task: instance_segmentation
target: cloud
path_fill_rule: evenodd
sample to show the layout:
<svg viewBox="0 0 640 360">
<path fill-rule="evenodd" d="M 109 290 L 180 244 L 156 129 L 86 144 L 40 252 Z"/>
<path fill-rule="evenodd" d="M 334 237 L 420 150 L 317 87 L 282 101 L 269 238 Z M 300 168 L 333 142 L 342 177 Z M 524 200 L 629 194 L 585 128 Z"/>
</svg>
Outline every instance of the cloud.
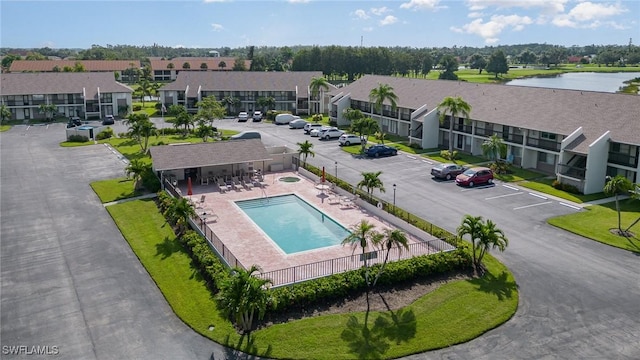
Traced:
<svg viewBox="0 0 640 360">
<path fill-rule="evenodd" d="M 229 1 L 227 0 L 204 0 L 205 3 L 219 3 Z"/>
<path fill-rule="evenodd" d="M 452 31 L 460 33 L 474 34 L 483 38 L 488 45 L 496 42 L 500 39 L 498 37 L 505 29 L 510 28 L 516 31 L 521 31 L 525 26 L 533 23 L 533 20 L 527 16 L 511 15 L 493 15 L 489 21 L 485 22 L 480 18 L 462 26 L 463 28 L 451 27 Z"/>
<path fill-rule="evenodd" d="M 390 11 L 387 7 L 382 7 L 378 8 L 372 8 L 370 9 L 371 13 L 377 16 L 380 16 Z"/>
<path fill-rule="evenodd" d="M 397 22 L 399 20 L 395 16 L 389 15 L 387 16 L 379 22 L 381 26 L 391 25 Z"/>
<path fill-rule="evenodd" d="M 485 15 L 481 12 L 470 12 L 467 16 L 467 17 L 472 18 L 480 18 L 484 16 Z"/>
<path fill-rule="evenodd" d="M 593 3 L 586 1 L 578 4 L 565 14 L 557 14 L 551 21 L 552 24 L 559 27 L 584 28 L 597 28 L 603 26 L 610 26 L 618 29 L 620 25 L 613 21 L 601 21 L 604 19 L 619 15 L 628 11 L 628 10 L 620 5 L 620 3 L 612 4 Z"/>
<path fill-rule="evenodd" d="M 306 3 L 310 2 L 310 0 L 288 0 L 289 3 Z"/>
<path fill-rule="evenodd" d="M 367 15 L 366 11 L 361 9 L 357 9 L 354 13 L 357 18 L 365 20 L 365 19 L 369 19 L 370 17 L 371 16 Z"/>
<path fill-rule="evenodd" d="M 435 10 L 446 7 L 439 5 L 440 0 L 411 0 L 408 2 L 404 3 L 399 6 L 403 9 L 416 10 Z"/>
<path fill-rule="evenodd" d="M 550 13 L 559 13 L 564 11 L 564 6 L 570 0 L 511 0 L 507 1 L 503 0 L 467 0 L 467 5 L 471 11 L 478 11 L 490 8 L 505 9 L 518 8 L 527 9 L 540 8 L 543 12 Z"/>
<path fill-rule="evenodd" d="M 211 26 L 214 32 L 215 30 L 216 32 L 224 30 L 224 27 L 220 24 L 212 23 Z"/>
</svg>

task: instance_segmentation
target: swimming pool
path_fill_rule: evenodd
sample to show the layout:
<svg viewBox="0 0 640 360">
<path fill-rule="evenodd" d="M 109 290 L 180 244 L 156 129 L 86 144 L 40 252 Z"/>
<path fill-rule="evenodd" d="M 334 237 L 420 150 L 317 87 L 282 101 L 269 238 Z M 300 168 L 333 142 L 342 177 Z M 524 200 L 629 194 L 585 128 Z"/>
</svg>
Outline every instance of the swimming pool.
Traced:
<svg viewBox="0 0 640 360">
<path fill-rule="evenodd" d="M 235 202 L 255 224 L 275 243 L 287 254 L 289 254 L 331 246 L 340 244 L 350 233 L 349 231 L 329 217 L 294 194 L 265 198 L 239 201 Z"/>
</svg>

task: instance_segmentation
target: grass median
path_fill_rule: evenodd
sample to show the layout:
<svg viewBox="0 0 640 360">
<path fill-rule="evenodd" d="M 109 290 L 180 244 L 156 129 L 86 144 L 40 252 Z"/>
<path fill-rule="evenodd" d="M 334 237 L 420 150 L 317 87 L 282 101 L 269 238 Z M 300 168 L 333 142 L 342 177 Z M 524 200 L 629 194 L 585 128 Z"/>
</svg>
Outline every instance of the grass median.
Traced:
<svg viewBox="0 0 640 360">
<path fill-rule="evenodd" d="M 493 258 L 486 256 L 488 272 L 482 279 L 459 280 L 445 284 L 406 307 L 392 311 L 369 313 L 368 327 L 364 325 L 365 312 L 314 317 L 272 326 L 252 333 L 249 339 L 238 335 L 232 325 L 216 309 L 216 302 L 187 253 L 176 240 L 175 236 L 152 200 L 135 200 L 106 207 L 134 252 L 164 295 L 176 315 L 197 332 L 217 342 L 254 354 L 277 358 L 351 359 L 364 358 L 393 358 L 449 346 L 470 340 L 505 322 L 515 313 L 518 303 L 518 291 L 511 273 Z"/>
<path fill-rule="evenodd" d="M 614 202 L 602 205 L 594 205 L 586 207 L 584 211 L 573 214 L 565 215 L 549 219 L 548 223 L 552 225 L 593 240 L 609 245 L 637 253 L 640 253 L 640 223 L 629 230 L 635 235 L 631 237 L 618 236 L 609 230 L 618 228 L 618 222 L 617 213 Z M 633 200 L 620 201 L 622 230 L 624 230 L 640 216 L 640 201 Z"/>
</svg>

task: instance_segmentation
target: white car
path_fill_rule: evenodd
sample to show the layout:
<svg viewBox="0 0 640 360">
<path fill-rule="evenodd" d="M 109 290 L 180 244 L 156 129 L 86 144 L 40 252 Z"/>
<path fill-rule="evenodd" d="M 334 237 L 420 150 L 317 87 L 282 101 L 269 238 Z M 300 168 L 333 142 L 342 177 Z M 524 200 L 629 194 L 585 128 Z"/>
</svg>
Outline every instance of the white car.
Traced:
<svg viewBox="0 0 640 360">
<path fill-rule="evenodd" d="M 238 121 L 241 122 L 245 122 L 247 121 L 249 116 L 247 112 L 243 111 L 239 113 L 238 117 Z"/>
<path fill-rule="evenodd" d="M 321 132 L 327 129 L 328 129 L 328 127 L 322 126 L 320 127 L 316 127 L 311 130 L 310 129 L 309 135 L 312 137 L 319 137 Z"/>
<path fill-rule="evenodd" d="M 332 128 L 327 128 L 321 131 L 317 136 L 321 139 L 328 140 L 332 138 L 338 138 L 344 134 L 344 131 L 340 130 L 339 129 L 335 127 L 330 127 Z"/>
<path fill-rule="evenodd" d="M 360 136 L 355 135 L 351 134 L 344 134 L 340 136 L 338 141 L 339 141 L 340 146 L 348 146 L 354 144 L 361 144 L 362 140 L 361 140 Z"/>
<path fill-rule="evenodd" d="M 303 119 L 295 119 L 290 122 L 289 123 L 289 128 L 292 129 L 302 129 L 309 123 Z"/>
<path fill-rule="evenodd" d="M 261 111 L 254 111 L 253 116 L 253 121 L 256 122 L 262 121 L 263 117 L 263 115 Z"/>
<path fill-rule="evenodd" d="M 312 130 L 316 129 L 320 129 L 324 126 L 322 124 L 316 123 L 309 123 L 305 125 L 303 129 L 304 129 L 305 134 L 310 134 Z"/>
<path fill-rule="evenodd" d="M 280 114 L 276 115 L 274 123 L 277 125 L 283 124 L 287 124 L 296 119 L 299 119 L 299 117 L 291 114 L 285 114 Z"/>
</svg>

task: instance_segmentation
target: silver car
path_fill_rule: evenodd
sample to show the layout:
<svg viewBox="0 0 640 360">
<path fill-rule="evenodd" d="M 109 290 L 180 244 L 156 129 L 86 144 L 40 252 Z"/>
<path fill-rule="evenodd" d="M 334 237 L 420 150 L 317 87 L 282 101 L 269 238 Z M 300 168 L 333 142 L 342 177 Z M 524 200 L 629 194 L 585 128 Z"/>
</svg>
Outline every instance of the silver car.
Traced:
<svg viewBox="0 0 640 360">
<path fill-rule="evenodd" d="M 433 177 L 448 180 L 454 179 L 458 175 L 463 173 L 467 168 L 457 164 L 449 163 L 442 163 L 435 166 L 431 169 L 431 174 Z"/>
<path fill-rule="evenodd" d="M 295 119 L 290 122 L 289 123 L 289 128 L 292 129 L 303 129 L 307 123 L 308 122 L 303 119 Z"/>
</svg>

